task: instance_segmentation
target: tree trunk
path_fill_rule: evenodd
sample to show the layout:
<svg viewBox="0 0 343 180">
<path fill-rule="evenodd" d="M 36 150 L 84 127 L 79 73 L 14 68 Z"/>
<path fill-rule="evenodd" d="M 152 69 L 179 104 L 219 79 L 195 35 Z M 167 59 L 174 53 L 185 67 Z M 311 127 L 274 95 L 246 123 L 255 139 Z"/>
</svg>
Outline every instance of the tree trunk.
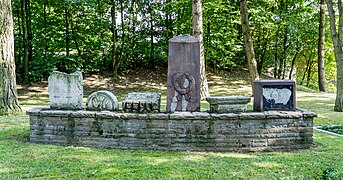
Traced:
<svg viewBox="0 0 343 180">
<path fill-rule="evenodd" d="M 201 98 L 205 98 L 210 96 L 208 88 L 208 84 L 206 74 L 206 67 L 204 53 L 204 48 L 203 33 L 203 29 L 202 10 L 202 0 L 192 0 L 192 27 L 193 25 L 192 32 L 194 37 L 198 38 L 200 45 L 200 80 L 201 80 L 200 84 L 201 88 L 200 87 Z"/>
<path fill-rule="evenodd" d="M 320 10 L 319 29 L 318 50 L 318 81 L 319 91 L 322 92 L 327 92 L 326 82 L 325 75 L 325 60 L 324 55 L 325 51 L 324 50 L 325 46 L 324 42 L 325 44 L 325 0 L 320 0 Z"/>
<path fill-rule="evenodd" d="M 154 69 L 156 65 L 154 59 L 154 32 L 153 15 L 153 10 L 151 6 L 152 6 L 152 3 L 149 4 L 150 23 L 149 21 L 150 25 L 150 55 L 149 59 L 150 57 L 150 62 L 153 69 Z"/>
<path fill-rule="evenodd" d="M 29 42 L 28 41 L 27 24 L 27 16 L 26 12 L 28 12 L 25 10 L 26 4 L 26 0 L 22 0 L 22 20 L 23 38 L 24 52 L 23 63 L 23 67 L 24 83 L 28 83 L 28 66 L 29 58 L 28 51 L 29 47 L 28 46 Z"/>
<path fill-rule="evenodd" d="M 333 42 L 334 46 L 334 51 L 336 60 L 337 76 L 337 86 L 335 105 L 334 110 L 337 111 L 342 112 L 343 110 L 343 49 L 342 51 L 343 45 L 343 9 L 342 0 L 338 0 L 338 7 L 339 19 L 338 30 L 337 32 L 336 24 L 336 20 L 335 13 L 332 0 L 327 0 L 328 10 L 330 18 L 330 28 Z"/>
<path fill-rule="evenodd" d="M 247 7 L 246 0 L 240 0 L 240 12 L 242 27 L 244 37 L 244 41 L 246 53 L 246 57 L 248 66 L 249 74 L 251 82 L 252 89 L 253 91 L 253 86 L 254 80 L 255 80 L 259 79 L 259 75 L 257 69 L 257 64 L 254 51 L 252 38 L 250 32 L 249 22 L 247 12 Z"/>
<path fill-rule="evenodd" d="M 15 69 L 14 50 L 13 20 L 12 15 L 11 0 L 0 0 L 0 60 L 0 115 L 18 112 L 21 111 L 17 98 L 16 81 Z"/>
<path fill-rule="evenodd" d="M 70 41 L 69 34 L 69 12 L 66 4 L 65 7 L 65 37 L 66 53 L 67 58 L 69 55 L 69 45 Z"/>
<path fill-rule="evenodd" d="M 117 39 L 116 26 L 116 13 L 115 9 L 116 5 L 115 0 L 112 0 L 111 3 L 112 3 L 111 12 L 111 17 L 112 25 L 111 23 L 112 35 L 112 66 L 113 76 L 116 80 L 117 76 L 116 59 L 116 51 L 117 47 L 116 43 Z"/>
<path fill-rule="evenodd" d="M 77 48 L 78 56 L 81 56 L 82 52 L 80 48 L 77 40 L 76 31 L 74 26 L 76 26 L 74 23 L 73 18 L 71 13 L 69 17 L 70 24 L 72 35 L 73 40 L 75 44 L 76 50 Z"/>
<path fill-rule="evenodd" d="M 33 38 L 31 22 L 31 9 L 30 0 L 26 0 L 26 4 L 25 2 L 26 8 L 26 13 L 27 29 L 27 34 L 28 36 L 27 35 L 28 41 L 28 62 L 32 62 L 33 60 Z M 27 83 L 29 79 L 25 79 L 25 80 Z M 28 68 L 29 70 L 29 67 Z"/>
<path fill-rule="evenodd" d="M 48 38 L 47 23 L 47 10 L 48 0 L 45 0 L 44 3 L 44 9 L 43 7 L 44 11 L 43 17 L 44 25 L 44 57 L 46 57 L 48 52 L 48 40 L 47 36 Z"/>
<path fill-rule="evenodd" d="M 295 62 L 299 52 L 299 41 L 297 37 L 296 48 L 296 50 L 295 55 L 294 55 L 292 60 L 291 67 L 289 75 L 289 78 L 291 81 L 292 77 L 292 76 L 294 68 Z"/>
</svg>

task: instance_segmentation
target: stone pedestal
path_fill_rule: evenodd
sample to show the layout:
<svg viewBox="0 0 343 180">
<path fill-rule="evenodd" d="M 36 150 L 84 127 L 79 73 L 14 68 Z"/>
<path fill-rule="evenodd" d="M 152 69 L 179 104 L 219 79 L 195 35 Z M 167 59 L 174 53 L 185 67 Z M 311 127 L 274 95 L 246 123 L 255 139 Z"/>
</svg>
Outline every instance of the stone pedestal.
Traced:
<svg viewBox="0 0 343 180">
<path fill-rule="evenodd" d="M 258 112 L 273 110 L 290 110 L 294 111 L 296 108 L 296 90 L 295 81 L 289 80 L 258 80 L 254 81 L 254 111 L 260 111 Z"/>
<path fill-rule="evenodd" d="M 71 74 L 67 74 L 62 72 L 55 71 L 53 72 L 52 72 L 48 79 L 48 87 L 50 104 L 50 108 L 53 109 L 79 110 L 82 109 L 83 87 L 83 80 L 82 73 L 80 72 L 76 72 Z"/>
<path fill-rule="evenodd" d="M 184 111 L 200 111 L 200 47 L 199 42 L 196 38 L 189 35 L 181 35 L 173 38 L 169 40 L 168 74 L 167 101 L 166 108 L 167 112 Z"/>
<path fill-rule="evenodd" d="M 209 102 L 210 106 L 210 112 L 215 113 L 231 113 L 242 112 L 246 111 L 247 107 L 247 105 L 250 101 L 251 100 L 250 97 L 242 96 L 216 96 L 212 97 L 208 97 L 205 99 Z"/>
</svg>

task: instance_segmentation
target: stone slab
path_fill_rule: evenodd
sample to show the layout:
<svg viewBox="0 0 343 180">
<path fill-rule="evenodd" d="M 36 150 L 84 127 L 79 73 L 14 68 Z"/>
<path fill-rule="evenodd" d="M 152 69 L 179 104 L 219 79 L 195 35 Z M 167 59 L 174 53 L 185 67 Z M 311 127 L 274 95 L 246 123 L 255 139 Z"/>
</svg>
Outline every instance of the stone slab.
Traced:
<svg viewBox="0 0 343 180">
<path fill-rule="evenodd" d="M 243 112 L 247 110 L 247 105 L 250 101 L 251 100 L 250 97 L 244 96 L 212 96 L 206 98 L 207 102 L 211 103 L 210 104 L 210 112 L 219 113 Z"/>
<path fill-rule="evenodd" d="M 122 102 L 122 107 L 124 112 L 128 112 L 147 113 L 155 113 L 160 112 L 161 95 L 160 93 L 148 92 L 143 92 L 145 93 L 139 92 L 132 92 L 134 93 L 129 93 L 124 99 Z"/>
<path fill-rule="evenodd" d="M 82 105 L 83 91 L 83 79 L 82 74 L 81 72 L 77 72 L 70 74 L 65 73 L 56 71 L 52 72 L 48 79 L 48 87 L 50 104 L 50 108 L 53 109 L 77 110 L 83 109 Z"/>
<path fill-rule="evenodd" d="M 192 112 L 196 111 L 200 111 L 200 56 L 200 45 L 198 39 L 189 35 L 181 35 L 173 38 L 169 40 L 168 72 L 167 101 L 166 108 L 167 112 L 184 111 L 188 111 Z"/>
</svg>

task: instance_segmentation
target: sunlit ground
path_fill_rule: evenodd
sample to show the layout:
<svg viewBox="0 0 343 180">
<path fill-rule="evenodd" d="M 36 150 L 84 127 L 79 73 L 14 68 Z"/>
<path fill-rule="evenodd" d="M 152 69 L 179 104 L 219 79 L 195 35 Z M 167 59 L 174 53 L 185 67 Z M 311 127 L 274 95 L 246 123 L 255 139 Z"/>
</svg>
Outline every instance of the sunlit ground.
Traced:
<svg viewBox="0 0 343 180">
<path fill-rule="evenodd" d="M 127 94 L 131 92 L 157 92 L 162 94 L 161 101 L 161 110 L 166 110 L 167 75 L 166 71 L 158 72 L 144 72 L 138 71 L 121 77 L 115 82 L 111 77 L 99 75 L 84 76 L 84 95 L 83 102 L 86 102 L 88 95 L 99 90 L 108 90 L 113 92 L 121 102 Z M 297 84 L 297 90 L 296 94 L 297 98 L 297 108 L 309 110 L 317 113 L 318 115 L 314 122 L 314 125 L 343 124 L 343 118 L 341 113 L 333 111 L 335 98 L 335 93 L 318 93 Z M 247 108 L 252 111 L 253 100 L 250 82 L 248 78 L 248 74 L 244 71 L 240 72 L 231 72 L 221 71 L 215 74 L 211 73 L 207 74 L 210 96 L 248 96 L 252 99 Z M 47 81 L 39 83 L 35 83 L 30 86 L 24 86 L 18 85 L 19 100 L 23 110 L 25 111 L 34 107 L 41 106 L 49 106 Z M 209 105 L 204 98 L 201 102 L 201 110 L 204 111 L 209 110 Z M 121 103 L 119 104 L 121 109 Z"/>
</svg>

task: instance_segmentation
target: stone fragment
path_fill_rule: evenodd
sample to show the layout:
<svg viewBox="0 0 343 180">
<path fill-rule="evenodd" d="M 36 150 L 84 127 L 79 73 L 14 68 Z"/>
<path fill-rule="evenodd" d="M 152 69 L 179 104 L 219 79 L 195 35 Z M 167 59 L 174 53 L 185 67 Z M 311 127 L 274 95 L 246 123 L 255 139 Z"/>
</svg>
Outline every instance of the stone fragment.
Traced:
<svg viewBox="0 0 343 180">
<path fill-rule="evenodd" d="M 246 111 L 247 107 L 247 105 L 250 101 L 250 97 L 242 96 L 211 96 L 213 97 L 208 97 L 205 99 L 209 102 L 210 106 L 210 112 L 215 113 L 229 113 L 242 112 Z"/>
<path fill-rule="evenodd" d="M 128 112 L 145 113 L 155 113 L 160 112 L 161 94 L 159 93 L 147 92 L 143 93 L 137 92 L 132 92 L 134 93 L 129 93 L 124 99 L 122 103 L 122 107 L 124 112 Z"/>
<path fill-rule="evenodd" d="M 167 103 L 166 107 L 167 112 L 184 111 L 200 111 L 200 47 L 198 39 L 192 36 L 188 35 L 181 35 L 173 38 L 169 40 L 168 74 L 167 99 Z"/>
<path fill-rule="evenodd" d="M 79 110 L 82 109 L 83 87 L 83 79 L 82 74 L 81 72 L 77 72 L 70 74 L 65 73 L 56 71 L 55 71 L 53 72 L 52 72 L 48 79 L 48 87 L 50 103 L 50 108 L 53 109 Z"/>
<path fill-rule="evenodd" d="M 118 101 L 116 97 L 112 92 L 104 90 L 100 90 L 91 94 L 88 98 L 86 102 L 86 109 L 89 110 L 93 110 L 100 111 L 105 110 L 114 111 L 119 110 L 119 105 Z"/>
<path fill-rule="evenodd" d="M 281 110 L 290 110 L 294 111 L 296 108 L 296 102 L 295 89 L 296 89 L 295 85 L 295 81 L 289 80 L 258 80 L 254 81 L 254 111 L 258 111 Z"/>
</svg>

